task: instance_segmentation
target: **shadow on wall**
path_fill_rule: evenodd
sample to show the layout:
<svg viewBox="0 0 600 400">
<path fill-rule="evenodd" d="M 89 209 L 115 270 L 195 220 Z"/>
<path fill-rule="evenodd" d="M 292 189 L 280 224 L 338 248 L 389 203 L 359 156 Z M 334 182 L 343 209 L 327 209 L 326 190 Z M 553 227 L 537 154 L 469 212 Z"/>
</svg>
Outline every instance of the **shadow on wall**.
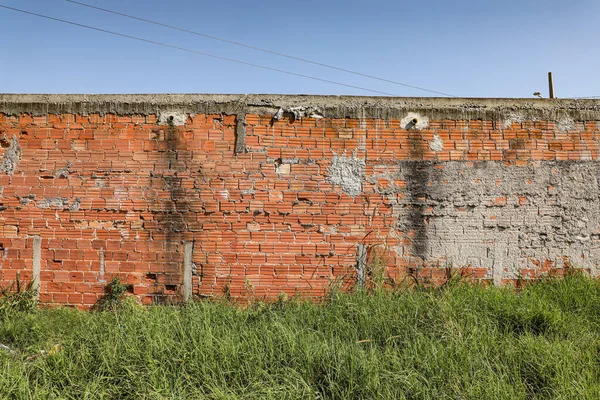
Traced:
<svg viewBox="0 0 600 400">
<path fill-rule="evenodd" d="M 411 240 L 412 244 L 412 256 L 419 258 L 424 262 L 427 257 L 428 248 L 427 227 L 427 218 L 424 214 L 424 209 L 427 205 L 428 191 L 428 184 L 431 172 L 432 164 L 429 162 L 415 160 L 411 161 L 407 161 L 407 170 L 409 179 L 407 183 L 407 191 L 409 210 L 406 220 L 406 228 L 408 232 L 415 232 Z"/>
<path fill-rule="evenodd" d="M 152 234 L 152 239 L 155 243 L 155 248 L 162 249 L 158 253 L 156 267 L 151 267 L 148 276 L 151 280 L 155 280 L 150 292 L 155 302 L 169 302 L 181 300 L 183 275 L 184 240 L 188 225 L 186 214 L 189 210 L 189 203 L 182 182 L 183 178 L 178 174 L 186 168 L 184 161 L 178 158 L 179 141 L 180 129 L 176 127 L 183 124 L 177 122 L 172 114 L 164 122 L 162 118 L 159 122 L 162 126 L 157 131 L 158 136 L 163 135 L 166 142 L 166 148 L 160 151 L 162 155 L 162 162 L 155 163 L 155 169 L 153 173 L 152 186 L 158 185 L 153 191 L 158 194 L 151 207 L 157 227 Z"/>
<path fill-rule="evenodd" d="M 430 197 L 430 182 L 435 163 L 430 161 L 424 161 L 425 143 L 420 132 L 414 129 L 418 121 L 415 117 L 407 126 L 409 139 L 412 146 L 409 152 L 409 161 L 402 162 L 401 169 L 406 171 L 407 191 L 408 214 L 404 216 L 406 222 L 401 221 L 400 224 L 406 233 L 412 233 L 411 242 L 411 256 L 419 260 L 409 260 L 409 265 L 422 265 L 426 262 L 428 255 L 429 247 L 427 231 L 429 218 L 425 213 L 425 210 L 429 205 L 428 201 Z"/>
</svg>

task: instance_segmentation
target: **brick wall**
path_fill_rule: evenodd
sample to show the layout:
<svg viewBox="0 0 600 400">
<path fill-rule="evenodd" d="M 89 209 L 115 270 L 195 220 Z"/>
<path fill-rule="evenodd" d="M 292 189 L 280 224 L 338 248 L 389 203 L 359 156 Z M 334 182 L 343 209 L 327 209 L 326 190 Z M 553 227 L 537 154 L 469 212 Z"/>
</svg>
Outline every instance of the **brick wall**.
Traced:
<svg viewBox="0 0 600 400">
<path fill-rule="evenodd" d="M 600 102 L 591 101 L 340 98 L 336 97 L 256 96 L 70 96 L 0 95 L 0 284 L 6 285 L 18 277 L 31 281 L 35 270 L 34 240 L 41 238 L 39 261 L 40 301 L 86 307 L 96 304 L 111 278 L 119 274 L 143 301 L 180 301 L 185 294 L 184 246 L 191 246 L 191 290 L 194 295 L 277 297 L 280 293 L 322 296 L 332 281 L 351 286 L 369 272 L 374 259 L 384 265 L 387 279 L 399 281 L 409 275 L 438 284 L 444 281 L 451 265 L 470 278 L 500 284 L 579 266 L 596 273 L 600 244 L 598 140 L 600 136 Z"/>
</svg>

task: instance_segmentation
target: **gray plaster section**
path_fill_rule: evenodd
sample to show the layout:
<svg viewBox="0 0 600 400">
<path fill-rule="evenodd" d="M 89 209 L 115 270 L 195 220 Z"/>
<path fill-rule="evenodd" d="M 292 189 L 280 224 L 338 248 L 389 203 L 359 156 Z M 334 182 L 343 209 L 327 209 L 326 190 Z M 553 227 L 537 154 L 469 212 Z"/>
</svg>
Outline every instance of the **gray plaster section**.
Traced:
<svg viewBox="0 0 600 400">
<path fill-rule="evenodd" d="M 318 111 L 323 117 L 340 118 L 365 118 L 402 119 L 410 112 L 426 116 L 431 120 L 450 119 L 457 120 L 480 119 L 499 121 L 504 121 L 516 115 L 522 116 L 523 120 L 550 120 L 557 121 L 566 116 L 575 121 L 600 120 L 600 100 L 558 99 L 493 99 L 471 98 L 416 98 L 349 96 L 278 95 L 155 94 L 101 95 L 69 94 L 57 95 L 35 94 L 0 94 L 0 113 L 15 115 L 26 113 L 34 115 L 73 113 L 86 115 L 91 113 L 129 115 L 159 115 L 173 112 L 193 115 L 197 113 L 212 114 L 236 114 L 243 110 L 245 113 L 275 115 L 281 108 L 285 109 L 304 108 Z"/>
<path fill-rule="evenodd" d="M 347 194 L 351 196 L 358 196 L 362 191 L 362 185 L 365 175 L 365 159 L 356 157 L 354 155 L 349 157 L 343 156 L 334 156 L 332 160 L 332 164 L 328 169 L 327 174 L 328 172 L 327 180 L 335 186 L 339 186 Z"/>
<path fill-rule="evenodd" d="M 40 285 L 41 283 L 40 279 L 41 273 L 41 236 L 33 236 L 33 249 L 32 282 L 33 282 L 32 287 L 35 292 L 36 300 L 39 300 Z"/>
<path fill-rule="evenodd" d="M 69 174 L 71 173 L 71 169 L 72 165 L 70 161 L 69 160 L 65 166 L 65 167 L 57 169 L 55 172 L 55 177 L 58 178 L 68 178 Z"/>
<path fill-rule="evenodd" d="M 184 251 L 183 274 L 183 281 L 182 294 L 183 302 L 189 302 L 192 298 L 192 287 L 193 263 L 193 242 L 184 242 Z"/>
<path fill-rule="evenodd" d="M 15 135 L 10 140 L 9 145 L 6 149 L 0 165 L 0 171 L 5 173 L 9 175 L 12 175 L 16 169 L 21 159 L 22 151 L 18 140 Z M 8 142 L 6 136 L 3 136 L 2 141 L 4 142 Z"/>
<path fill-rule="evenodd" d="M 556 126 L 559 131 L 567 131 L 575 129 L 575 123 L 574 119 L 567 115 L 562 115 L 562 116 L 558 118 L 556 122 Z"/>
<path fill-rule="evenodd" d="M 77 211 L 80 209 L 81 205 L 80 200 L 79 198 L 75 198 L 75 200 L 68 206 L 68 210 L 71 211 Z"/>
<path fill-rule="evenodd" d="M 44 209 L 48 209 L 52 208 L 57 209 L 65 209 L 71 211 L 78 211 L 80 208 L 80 199 L 76 197 L 70 205 L 68 198 L 54 197 L 47 197 L 37 202 L 37 207 Z"/>
<path fill-rule="evenodd" d="M 511 111 L 506 114 L 504 118 L 502 126 L 506 129 L 511 127 L 513 123 L 521 124 L 526 118 L 524 114 L 517 112 L 515 112 Z"/>
<path fill-rule="evenodd" d="M 56 197 L 49 197 L 41 200 L 37 202 L 37 206 L 42 209 L 47 209 L 52 208 L 63 209 L 68 207 L 68 199 L 64 198 Z"/>
<path fill-rule="evenodd" d="M 417 231 L 413 240 L 424 243 L 413 243 L 412 248 L 399 246 L 395 249 L 399 256 L 417 256 L 431 263 L 449 263 L 455 266 L 469 266 L 485 268 L 490 272 L 488 278 L 499 284 L 502 279 L 515 279 L 523 269 L 537 269 L 546 262 L 560 268 L 567 264 L 588 269 L 597 276 L 600 263 L 600 164 L 592 162 L 540 162 L 518 167 L 495 162 L 478 162 L 471 165 L 465 162 L 446 162 L 440 164 L 414 161 L 398 163 L 395 168 L 389 167 L 389 177 L 407 181 L 407 188 L 386 188 L 388 197 L 396 223 L 388 234 L 397 237 L 404 237 L 410 229 Z M 383 178 L 380 174 L 365 178 L 371 183 Z"/>
</svg>

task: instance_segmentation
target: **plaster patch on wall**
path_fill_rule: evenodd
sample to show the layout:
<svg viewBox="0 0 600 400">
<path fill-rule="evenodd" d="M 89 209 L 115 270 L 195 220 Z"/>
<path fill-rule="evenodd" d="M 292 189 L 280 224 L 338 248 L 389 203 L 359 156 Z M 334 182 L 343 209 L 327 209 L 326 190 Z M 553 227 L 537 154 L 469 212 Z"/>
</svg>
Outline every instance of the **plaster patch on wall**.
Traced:
<svg viewBox="0 0 600 400">
<path fill-rule="evenodd" d="M 163 125 L 184 126 L 187 121 L 188 117 L 186 113 L 179 111 L 161 111 L 159 114 L 158 125 Z"/>
<path fill-rule="evenodd" d="M 557 119 L 556 122 L 556 126 L 559 131 L 567 131 L 575 129 L 575 121 L 571 117 L 564 115 Z"/>
<path fill-rule="evenodd" d="M 18 139 L 14 135 L 9 142 L 5 134 L 1 139 L 1 141 L 4 148 L 4 143 L 8 144 L 1 163 L 0 166 L 0 171 L 1 171 L 9 175 L 12 175 L 17 167 L 21 159 L 22 151 Z"/>
<path fill-rule="evenodd" d="M 383 168 L 382 172 L 367 175 L 366 180 L 367 182 L 372 184 L 374 189 L 376 193 L 383 195 L 392 195 L 387 200 L 394 204 L 396 203 L 395 195 L 394 197 L 393 195 L 398 193 L 402 190 L 396 185 L 395 180 L 398 176 L 397 172 L 391 172 L 389 167 L 380 165 L 378 165 L 377 168 Z"/>
<path fill-rule="evenodd" d="M 70 172 L 70 167 L 71 169 L 72 165 L 70 161 L 68 161 L 65 167 L 58 169 L 55 172 L 55 177 L 58 178 L 67 178 L 71 171 Z"/>
<path fill-rule="evenodd" d="M 294 119 L 301 119 L 306 117 L 313 118 L 323 118 L 323 112 L 319 108 L 303 106 L 299 106 L 297 107 L 280 107 L 278 111 L 273 115 L 273 120 L 277 121 L 281 119 L 286 114 L 292 115 Z"/>
<path fill-rule="evenodd" d="M 273 116 L 273 120 L 277 121 L 281 119 L 282 118 L 284 114 L 284 110 L 283 108 L 279 108 L 279 109 Z"/>
<path fill-rule="evenodd" d="M 416 129 L 418 130 L 427 128 L 429 125 L 429 118 L 413 112 L 409 112 L 401 121 L 400 124 L 401 128 L 408 129 Z"/>
<path fill-rule="evenodd" d="M 20 204 L 25 205 L 35 201 L 36 197 L 36 195 L 34 194 L 30 194 L 26 196 L 17 196 L 17 197 L 19 200 Z"/>
<path fill-rule="evenodd" d="M 77 211 L 79 210 L 81 205 L 80 200 L 79 198 L 76 198 L 71 205 L 68 206 L 68 210 L 71 211 Z"/>
<path fill-rule="evenodd" d="M 76 198 L 73 203 L 69 204 L 69 200 L 67 198 L 55 197 L 47 197 L 37 202 L 37 206 L 42 209 L 48 209 L 52 208 L 61 209 L 66 209 L 70 211 L 78 211 L 80 208 L 80 199 Z"/>
<path fill-rule="evenodd" d="M 354 155 L 350 157 L 344 156 L 334 156 L 332 160 L 332 164 L 328 169 L 328 175 L 327 180 L 335 186 L 340 186 L 345 193 L 352 196 L 358 196 L 362 191 L 362 184 L 365 178 L 365 170 L 366 164 L 364 158 L 359 158 Z"/>
<path fill-rule="evenodd" d="M 38 201 L 37 206 L 42 209 L 57 208 L 63 209 L 64 208 L 68 206 L 68 201 L 66 198 L 54 197 L 48 197 Z"/>
<path fill-rule="evenodd" d="M 597 201 L 600 184 L 600 169 L 594 162 L 565 163 L 561 162 L 548 162 L 538 165 L 533 163 L 517 168 L 494 162 L 481 162 L 470 168 L 463 162 L 444 162 L 444 169 L 434 169 L 427 182 L 419 182 L 414 169 L 399 169 L 395 179 L 407 181 L 407 187 L 416 192 L 417 196 L 400 198 L 398 207 L 394 206 L 392 214 L 400 223 L 396 228 L 399 237 L 406 238 L 407 226 L 413 207 L 418 205 L 427 221 L 426 234 L 428 245 L 422 256 L 431 263 L 446 261 L 455 266 L 468 266 L 487 269 L 489 278 L 500 284 L 505 279 L 516 279 L 523 268 L 533 270 L 547 266 L 562 268 L 567 264 L 590 269 L 593 274 L 597 274 L 597 261 L 600 257 L 600 217 L 600 205 Z M 427 195 L 421 195 L 422 187 L 428 187 Z M 430 182 L 446 182 L 430 186 Z M 401 253 L 402 248 L 396 248 L 397 255 Z"/>
<path fill-rule="evenodd" d="M 512 124 L 515 123 L 522 123 L 526 119 L 524 115 L 520 113 L 516 113 L 512 112 L 514 113 L 509 113 L 506 117 L 503 122 L 503 128 L 506 129 L 511 128 Z"/>
<path fill-rule="evenodd" d="M 429 147 L 432 151 L 437 152 L 442 151 L 443 149 L 443 142 L 441 138 L 436 134 L 434 134 L 433 138 L 434 139 L 429 142 Z"/>
<path fill-rule="evenodd" d="M 281 164 L 276 166 L 276 173 L 285 175 L 290 174 L 291 170 L 291 164 Z"/>
</svg>

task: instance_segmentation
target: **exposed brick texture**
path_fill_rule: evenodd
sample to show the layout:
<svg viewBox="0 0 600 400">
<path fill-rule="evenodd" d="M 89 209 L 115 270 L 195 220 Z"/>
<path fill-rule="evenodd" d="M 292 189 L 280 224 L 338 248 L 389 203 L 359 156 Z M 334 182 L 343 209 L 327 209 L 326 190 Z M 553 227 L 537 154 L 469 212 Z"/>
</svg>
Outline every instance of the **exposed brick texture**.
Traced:
<svg viewBox="0 0 600 400">
<path fill-rule="evenodd" d="M 407 122 L 402 118 L 345 118 L 284 112 L 274 120 L 274 114 L 243 114 L 228 112 L 220 114 L 184 113 L 182 120 L 163 118 L 156 112 L 120 115 L 112 113 L 0 113 L 0 155 L 3 159 L 0 174 L 0 284 L 5 285 L 17 278 L 31 279 L 34 235 L 42 237 L 40 301 L 85 307 L 96 304 L 107 284 L 117 274 L 132 285 L 133 292 L 145 302 L 181 299 L 183 272 L 183 243 L 193 242 L 193 294 L 274 297 L 282 293 L 322 296 L 332 281 L 352 285 L 356 278 L 358 244 L 363 244 L 382 257 L 388 278 L 401 281 L 408 273 L 439 284 L 447 278 L 449 264 L 476 280 L 504 283 L 578 265 L 594 272 L 599 262 L 598 145 L 600 136 L 597 119 L 530 119 L 518 117 L 463 119 L 437 119 L 422 112 Z M 241 122 L 246 137 L 240 140 Z M 246 151 L 235 151 L 241 142 Z"/>
</svg>

